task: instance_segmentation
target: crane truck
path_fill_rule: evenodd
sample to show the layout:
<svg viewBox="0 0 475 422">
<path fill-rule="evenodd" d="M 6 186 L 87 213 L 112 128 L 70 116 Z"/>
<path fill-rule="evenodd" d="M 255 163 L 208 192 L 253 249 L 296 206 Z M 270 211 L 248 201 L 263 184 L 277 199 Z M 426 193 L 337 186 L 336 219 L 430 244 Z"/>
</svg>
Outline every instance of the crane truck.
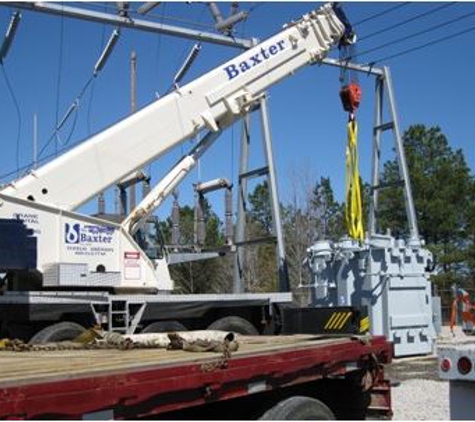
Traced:
<svg viewBox="0 0 475 422">
<path fill-rule="evenodd" d="M 348 22 L 344 25 L 337 15 L 342 16 L 340 9 L 328 4 L 285 26 L 283 30 L 233 59 L 150 104 L 24 176 L 3 186 L 0 191 L 0 269 L 4 274 L 0 310 L 3 331 L 6 335 L 37 342 L 61 339 L 77 335 L 85 325 L 102 324 L 110 330 L 132 333 L 139 329 L 150 331 L 177 328 L 203 328 L 214 323 L 213 328 L 233 329 L 248 334 L 256 334 L 273 311 L 273 304 L 291 302 L 291 293 L 228 295 L 172 295 L 173 281 L 170 276 L 166 253 L 159 247 L 149 257 L 136 241 L 146 221 L 195 166 L 197 162 L 227 127 L 253 110 L 270 87 L 309 64 L 319 63 L 336 44 L 349 34 Z M 187 140 L 202 134 L 200 142 L 173 167 L 121 224 L 78 213 L 78 209 L 100 193 Z"/>
<path fill-rule="evenodd" d="M 264 333 L 275 334 L 276 329 L 264 331 L 259 321 L 276 321 L 279 316 L 277 302 L 290 301 L 290 295 L 174 295 L 166 254 L 159 248 L 148 256 L 138 242 L 143 225 L 154 211 L 194 167 L 198 159 L 230 124 L 253 110 L 268 88 L 306 65 L 320 62 L 330 49 L 350 33 L 347 21 L 334 6 L 327 4 L 288 25 L 274 36 L 96 135 L 26 176 L 12 182 L 0 189 L 0 268 L 5 275 L 0 300 L 0 317 L 3 333 L 11 337 L 23 338 L 32 344 L 70 339 L 82 332 L 84 326 L 98 324 L 107 330 L 130 334 L 135 332 L 174 331 L 185 325 L 191 329 L 208 326 L 249 334 Z M 384 336 L 342 336 L 296 335 L 292 329 L 292 319 L 298 320 L 301 316 L 291 312 L 289 321 L 281 321 L 283 336 L 241 337 L 238 351 L 217 358 L 210 353 L 192 354 L 183 351 L 149 350 L 84 350 L 17 353 L 0 349 L 0 418 L 20 419 L 39 418 L 127 419 L 145 417 L 176 419 L 363 419 L 369 414 L 391 417 L 390 384 L 384 378 L 383 364 L 391 362 L 392 346 Z M 186 140 L 204 131 L 203 139 L 166 175 L 121 224 L 81 214 L 76 210 L 97 194 Z M 336 317 L 355 322 L 351 316 L 354 310 L 336 308 Z"/>
</svg>

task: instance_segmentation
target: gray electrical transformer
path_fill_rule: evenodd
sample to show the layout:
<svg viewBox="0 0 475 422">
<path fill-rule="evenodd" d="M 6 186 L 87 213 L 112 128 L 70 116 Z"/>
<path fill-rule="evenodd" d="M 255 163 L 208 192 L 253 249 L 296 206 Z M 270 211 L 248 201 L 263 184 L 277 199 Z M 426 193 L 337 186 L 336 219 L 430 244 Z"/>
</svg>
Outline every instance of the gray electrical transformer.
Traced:
<svg viewBox="0 0 475 422">
<path fill-rule="evenodd" d="M 374 235 L 361 244 L 346 238 L 334 244 L 327 241 L 319 241 L 309 248 L 307 262 L 312 275 L 311 306 L 367 306 L 371 323 L 370 332 L 374 335 L 384 335 L 394 343 L 395 356 L 402 356 L 428 354 L 433 351 L 436 334 L 435 323 L 433 319 L 431 285 L 429 278 L 429 269 L 432 265 L 432 254 L 419 243 L 406 243 L 389 235 Z"/>
</svg>

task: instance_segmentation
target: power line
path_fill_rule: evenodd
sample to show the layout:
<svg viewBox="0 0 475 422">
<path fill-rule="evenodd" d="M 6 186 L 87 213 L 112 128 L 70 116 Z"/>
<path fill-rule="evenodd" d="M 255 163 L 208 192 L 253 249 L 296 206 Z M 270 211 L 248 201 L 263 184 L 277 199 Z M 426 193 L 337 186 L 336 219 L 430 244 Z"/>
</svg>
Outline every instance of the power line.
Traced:
<svg viewBox="0 0 475 422">
<path fill-rule="evenodd" d="M 386 61 L 411 53 L 442 42 L 447 41 L 475 30 L 475 26 L 463 30 L 455 33 L 445 37 L 442 37 L 432 41 L 416 47 L 391 55 L 375 60 L 370 63 L 372 65 L 379 62 Z"/>
<path fill-rule="evenodd" d="M 159 79 L 159 66 L 161 53 L 162 39 L 162 33 L 158 33 L 157 45 L 156 50 L 156 59 L 155 64 L 156 68 L 155 71 L 155 75 L 156 81 L 155 86 L 158 87 Z M 163 24 L 163 21 L 167 4 L 168 3 L 164 3 L 162 6 L 161 11 L 160 23 Z"/>
<path fill-rule="evenodd" d="M 180 64 L 181 62 L 182 64 L 185 59 L 188 48 L 188 45 L 184 47 L 175 67 L 174 75 L 175 74 L 176 74 L 179 69 Z M 202 5 L 202 8 L 198 18 L 200 22 L 202 21 L 204 16 L 204 12 L 206 11 L 207 7 L 206 5 Z M 174 85 L 173 83 L 170 88 L 167 90 L 167 94 L 168 93 L 173 89 Z"/>
<path fill-rule="evenodd" d="M 249 8 L 248 13 L 250 13 L 265 5 L 265 3 L 260 2 L 256 2 Z"/>
<path fill-rule="evenodd" d="M 7 88 L 13 101 L 17 116 L 17 123 L 18 121 L 17 127 L 16 150 L 16 169 L 13 173 L 19 175 L 20 169 L 20 145 L 22 122 L 21 115 L 19 105 L 15 94 L 6 71 L 3 61 L 2 63 L 1 61 L 0 66 L 2 69 Z"/>
<path fill-rule="evenodd" d="M 60 90 L 61 86 L 61 78 L 62 72 L 63 54 L 64 32 L 64 16 L 62 13 L 60 23 L 60 37 L 59 48 L 58 67 L 58 71 L 56 91 L 56 125 L 58 125 L 59 115 Z M 58 153 L 58 137 L 55 143 L 55 152 Z M 57 132 L 56 135 L 57 137 Z"/>
<path fill-rule="evenodd" d="M 205 24 L 205 23 L 187 19 L 180 17 L 163 15 L 155 12 L 153 13 L 147 13 L 146 17 L 156 18 L 161 19 L 163 24 L 163 20 L 185 24 L 192 26 L 199 27 L 202 29 L 214 29 L 213 25 Z M 116 13 L 117 11 L 116 7 L 114 2 L 110 2 L 114 6 L 109 6 L 107 2 L 104 2 L 105 6 L 103 7 L 98 4 L 94 4 L 94 2 L 72 2 L 72 4 L 76 4 L 87 10 L 88 9 L 98 10 L 105 13 Z M 137 10 L 129 10 L 128 12 L 129 16 L 134 15 L 141 19 L 145 17 L 143 15 L 139 14 Z M 160 7 L 162 9 L 168 3 L 164 2 Z"/>
<path fill-rule="evenodd" d="M 241 36 L 242 38 L 246 38 L 246 25 L 251 16 L 251 13 L 258 9 L 259 8 L 266 5 L 266 3 L 260 2 L 254 2 L 251 7 L 247 10 L 248 16 L 242 23 L 241 32 Z"/>
<path fill-rule="evenodd" d="M 87 122 L 88 134 L 90 135 L 92 131 L 91 130 L 91 119 L 92 105 L 94 97 L 95 85 L 95 79 L 92 83 L 87 113 Z M 100 40 L 100 51 L 103 51 L 105 38 L 105 33 L 106 25 L 105 22 L 102 26 L 102 28 Z M 106 5 L 104 5 L 104 12 L 106 9 Z"/>
<path fill-rule="evenodd" d="M 57 135 L 59 131 L 69 118 L 73 112 L 77 114 L 77 110 L 80 104 L 80 101 L 88 88 L 95 78 L 95 75 L 92 75 L 86 83 L 82 89 L 65 114 L 61 121 L 62 122 L 57 123 L 55 129 L 53 133 L 39 152 L 38 157 L 42 155 L 51 142 Z M 73 123 L 72 130 L 68 137 L 67 141 L 68 143 L 75 128 L 75 123 Z"/>
<path fill-rule="evenodd" d="M 201 21 L 197 21 L 180 17 L 174 16 L 168 16 L 164 14 L 163 10 L 166 5 L 166 1 L 161 5 L 162 13 L 159 14 L 155 12 L 151 13 L 147 13 L 147 17 L 150 17 L 160 19 L 162 24 L 164 20 L 184 24 L 191 26 L 200 27 L 203 29 L 214 29 L 213 25 L 206 24 Z M 145 17 L 137 11 L 139 10 L 130 10 L 128 14 L 136 15 L 140 18 Z"/>
<path fill-rule="evenodd" d="M 402 7 L 406 6 L 410 4 L 410 2 L 403 2 L 403 3 L 392 6 L 378 13 L 368 16 L 368 17 L 354 23 L 353 26 L 355 27 L 362 24 L 374 19 L 378 18 L 394 11 Z"/>
<path fill-rule="evenodd" d="M 458 2 L 450 2 L 452 3 L 447 3 L 435 8 L 425 12 L 421 13 L 403 21 L 389 26 L 380 30 L 374 32 L 363 37 L 359 39 L 360 42 L 370 38 L 374 36 L 379 35 L 386 32 L 404 25 L 435 13 L 439 11 L 452 6 Z"/>
<path fill-rule="evenodd" d="M 472 12 L 444 22 L 430 27 L 423 30 L 397 39 L 380 45 L 357 54 L 355 57 L 360 57 L 368 54 L 399 43 L 407 40 L 430 32 L 441 28 L 475 15 L 475 12 Z"/>
<path fill-rule="evenodd" d="M 13 170 L 6 173 L 1 174 L 0 176 L 0 180 L 3 180 L 9 178 L 14 175 L 18 172 L 23 172 L 22 178 L 32 167 L 33 163 L 33 162 L 28 163 L 22 166 L 17 170 Z M 37 161 L 36 164 L 40 164 L 45 162 L 56 156 L 56 153 L 52 153 L 46 156 L 45 156 Z M 61 153 L 68 150 L 72 149 L 75 145 L 79 143 L 80 141 L 77 142 L 72 144 L 71 144 L 66 147 L 60 148 L 59 151 Z"/>
</svg>

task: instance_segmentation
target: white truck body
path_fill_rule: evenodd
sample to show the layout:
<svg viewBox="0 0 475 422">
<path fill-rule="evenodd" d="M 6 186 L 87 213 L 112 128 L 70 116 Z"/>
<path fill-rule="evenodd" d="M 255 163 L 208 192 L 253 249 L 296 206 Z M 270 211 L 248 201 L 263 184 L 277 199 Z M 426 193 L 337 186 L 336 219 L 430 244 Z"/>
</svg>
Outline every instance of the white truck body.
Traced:
<svg viewBox="0 0 475 422">
<path fill-rule="evenodd" d="M 450 420 L 475 420 L 475 344 L 464 345 L 440 347 L 438 349 L 439 375 L 441 379 L 450 381 Z M 460 365 L 463 365 L 462 372 Z M 463 358 L 464 362 L 460 363 Z"/>
</svg>

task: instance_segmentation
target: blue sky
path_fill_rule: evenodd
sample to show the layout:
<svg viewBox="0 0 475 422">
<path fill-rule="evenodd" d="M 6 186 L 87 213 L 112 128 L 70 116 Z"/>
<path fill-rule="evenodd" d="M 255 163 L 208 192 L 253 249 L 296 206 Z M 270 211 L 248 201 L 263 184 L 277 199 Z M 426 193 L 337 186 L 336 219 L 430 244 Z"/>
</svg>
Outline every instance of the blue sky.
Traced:
<svg viewBox="0 0 475 422">
<path fill-rule="evenodd" d="M 5 64 L 21 113 L 20 162 L 22 166 L 31 162 L 33 114 L 38 113 L 40 149 L 52 133 L 58 108 L 60 119 L 92 73 L 96 61 L 113 28 L 105 25 L 55 17 L 23 11 L 20 27 Z M 338 199 L 343 200 L 345 173 L 344 158 L 347 116 L 341 107 L 339 97 L 339 70 L 323 66 L 313 66 L 305 69 L 270 90 L 271 121 L 281 200 L 286 203 L 292 196 L 293 186 L 301 182 L 306 174 L 311 180 L 321 176 L 330 176 Z M 402 130 L 412 124 L 439 125 L 453 147 L 463 149 L 468 163 L 474 170 L 475 156 L 474 144 L 475 92 L 474 73 L 475 65 L 475 31 L 453 39 L 377 65 L 389 65 L 392 73 Z M 70 145 L 126 116 L 130 111 L 129 89 L 129 58 L 131 50 L 136 49 L 138 60 L 138 106 L 142 107 L 154 100 L 156 92 L 162 94 L 169 88 L 173 76 L 193 42 L 170 37 L 123 29 L 121 37 L 103 71 L 81 101 L 76 125 L 70 139 Z M 239 125 L 225 134 L 203 159 L 199 169 L 192 173 L 179 192 L 183 203 L 191 203 L 192 195 L 191 183 L 222 176 L 237 181 Z M 254 8 L 247 22 L 238 26 L 238 34 L 263 39 L 278 31 L 283 24 L 299 17 L 320 4 L 315 2 L 249 3 L 241 2 L 242 9 Z M 425 17 L 361 41 L 358 51 L 363 51 L 474 11 L 475 3 L 466 2 L 452 5 Z M 0 131 L 2 150 L 0 157 L 0 174 L 15 170 L 18 124 L 14 105 L 7 89 L 4 78 L 0 74 Z M 373 120 L 373 78 L 360 74 L 364 100 L 359 111 L 360 139 L 360 167 L 363 178 L 368 181 L 370 174 L 371 131 Z M 362 37 L 435 8 L 443 4 L 415 2 L 357 26 L 356 31 Z M 361 57 L 361 62 L 368 62 L 430 41 L 475 26 L 475 15 L 424 35 Z M 202 3 L 166 3 L 155 10 L 156 18 L 166 23 L 179 23 L 168 19 L 173 17 L 211 26 L 211 16 Z M 236 49 L 206 44 L 185 81 L 191 80 L 237 54 Z M 352 2 L 343 4 L 351 21 L 356 22 L 387 9 L 392 4 L 375 2 Z M 182 153 L 193 145 L 187 141 L 152 166 L 153 182 L 159 180 Z M 263 166 L 259 121 L 254 117 L 251 167 Z M 0 33 L 5 32 L 13 9 L 8 7 L 0 7 Z M 384 158 L 391 158 L 392 139 L 388 135 L 384 140 Z M 68 138 L 72 125 L 72 118 L 60 133 L 63 143 Z M 221 211 L 221 196 L 215 194 L 211 199 Z M 168 213 L 169 202 L 158 214 L 164 218 Z M 90 6 L 103 11 L 105 3 L 96 3 Z M 84 207 L 85 212 L 95 212 L 95 204 Z M 62 24 L 63 28 L 61 67 L 59 63 Z M 108 194 L 108 210 L 112 212 L 113 200 Z M 227 13 L 230 3 L 221 3 L 222 10 Z M 55 152 L 52 145 L 46 149 L 46 155 Z"/>
</svg>

